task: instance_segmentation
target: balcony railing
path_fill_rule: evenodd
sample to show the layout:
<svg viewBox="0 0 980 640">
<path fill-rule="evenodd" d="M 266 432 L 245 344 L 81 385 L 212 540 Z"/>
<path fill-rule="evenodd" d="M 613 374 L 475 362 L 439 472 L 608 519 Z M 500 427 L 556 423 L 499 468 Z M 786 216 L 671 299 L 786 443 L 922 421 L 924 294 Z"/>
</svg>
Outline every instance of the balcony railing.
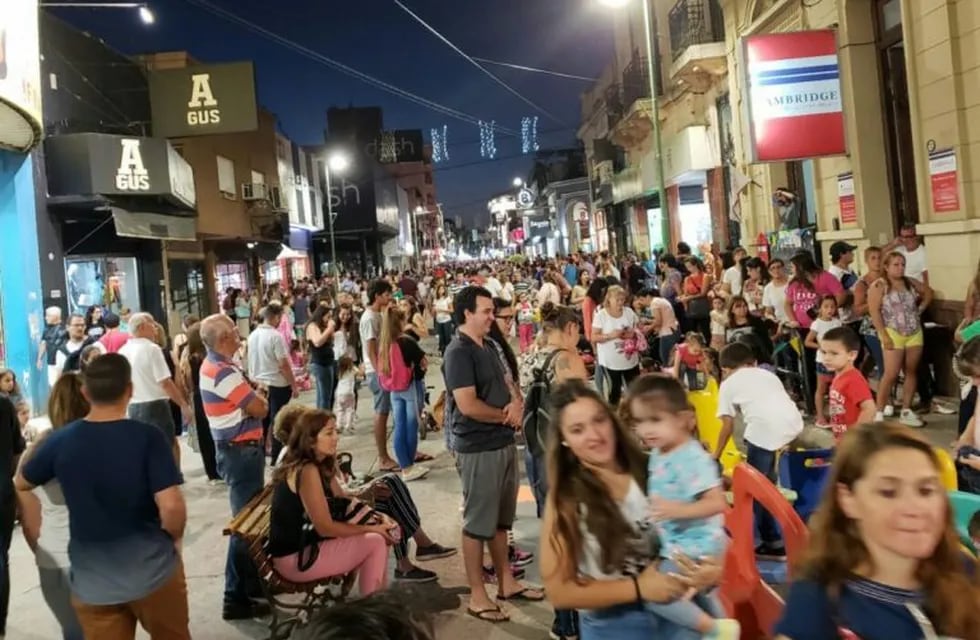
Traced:
<svg viewBox="0 0 980 640">
<path fill-rule="evenodd" d="M 637 100 L 645 98 L 650 98 L 650 91 L 648 75 L 648 58 L 635 55 L 623 72 L 622 100 L 624 108 L 628 110 Z"/>
<path fill-rule="evenodd" d="M 669 28 L 672 57 L 675 61 L 689 46 L 717 42 L 724 42 L 724 19 L 718 0 L 678 0 L 669 13 Z"/>
<path fill-rule="evenodd" d="M 606 111 L 608 127 L 613 129 L 623 115 L 623 102 L 622 89 L 619 84 L 615 83 L 607 87 L 604 93 L 604 102 Z"/>
</svg>

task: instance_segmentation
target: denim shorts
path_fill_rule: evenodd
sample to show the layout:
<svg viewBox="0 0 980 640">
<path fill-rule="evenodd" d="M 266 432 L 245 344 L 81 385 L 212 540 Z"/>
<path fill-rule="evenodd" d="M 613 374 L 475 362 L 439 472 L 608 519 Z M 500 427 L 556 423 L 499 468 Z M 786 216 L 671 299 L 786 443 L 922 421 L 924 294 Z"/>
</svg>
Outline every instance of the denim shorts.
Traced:
<svg viewBox="0 0 980 640">
<path fill-rule="evenodd" d="M 373 407 L 375 415 L 389 415 L 391 412 L 391 406 L 390 393 L 381 388 L 378 377 L 376 372 L 367 373 L 367 378 L 368 386 L 373 396 Z"/>
</svg>

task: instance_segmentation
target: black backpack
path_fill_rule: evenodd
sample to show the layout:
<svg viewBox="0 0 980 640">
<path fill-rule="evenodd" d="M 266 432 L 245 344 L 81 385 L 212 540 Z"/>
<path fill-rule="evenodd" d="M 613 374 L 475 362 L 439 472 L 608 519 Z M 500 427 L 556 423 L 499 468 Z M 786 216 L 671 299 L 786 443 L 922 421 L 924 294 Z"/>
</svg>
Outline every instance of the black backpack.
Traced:
<svg viewBox="0 0 980 640">
<path fill-rule="evenodd" d="M 549 436 L 550 416 L 548 395 L 550 391 L 550 386 L 547 375 L 557 355 L 565 349 L 556 349 L 546 358 L 541 367 L 533 369 L 533 378 L 525 396 L 522 426 L 526 445 L 535 457 L 543 456 L 546 450 Z"/>
<path fill-rule="evenodd" d="M 80 348 L 71 353 L 67 349 L 67 342 L 63 344 L 59 349 L 66 357 L 62 370 L 62 372 L 76 372 L 80 371 L 81 365 L 81 356 L 86 347 L 98 342 L 99 337 L 93 336 L 89 336 L 84 341 Z"/>
</svg>

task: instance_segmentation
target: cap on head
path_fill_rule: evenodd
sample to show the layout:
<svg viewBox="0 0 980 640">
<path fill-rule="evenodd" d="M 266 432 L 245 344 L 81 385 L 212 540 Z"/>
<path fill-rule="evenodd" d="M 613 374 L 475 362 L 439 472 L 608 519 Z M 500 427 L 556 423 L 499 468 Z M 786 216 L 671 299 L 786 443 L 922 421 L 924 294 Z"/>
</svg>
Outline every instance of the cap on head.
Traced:
<svg viewBox="0 0 980 640">
<path fill-rule="evenodd" d="M 829 250 L 832 262 L 836 262 L 844 255 L 857 249 L 857 246 L 848 243 L 843 241 L 836 241 L 831 246 Z"/>
</svg>

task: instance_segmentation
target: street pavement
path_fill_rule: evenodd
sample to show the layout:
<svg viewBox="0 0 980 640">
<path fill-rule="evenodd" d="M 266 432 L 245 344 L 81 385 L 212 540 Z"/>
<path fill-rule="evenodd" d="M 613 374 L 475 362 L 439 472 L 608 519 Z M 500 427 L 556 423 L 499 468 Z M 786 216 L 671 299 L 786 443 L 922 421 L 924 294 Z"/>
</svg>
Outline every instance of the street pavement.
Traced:
<svg viewBox="0 0 980 640">
<path fill-rule="evenodd" d="M 226 487 L 208 485 L 199 456 L 182 441 L 182 467 L 186 480 L 184 491 L 188 506 L 188 522 L 184 548 L 192 637 L 205 640 L 259 640 L 268 636 L 262 621 L 226 622 L 221 619 L 221 610 L 227 540 L 220 534 L 230 515 Z M 507 606 L 512 621 L 494 626 L 465 615 L 468 601 L 461 554 L 422 565 L 439 573 L 439 582 L 412 588 L 408 596 L 412 604 L 434 614 L 439 638 L 477 640 L 535 640 L 548 638 L 552 615 L 550 606 L 544 603 Z M 425 529 L 433 539 L 445 545 L 459 547 L 461 487 L 450 456 L 445 451 L 442 433 L 431 433 L 419 449 L 435 457 L 427 478 L 410 484 Z M 17 529 L 11 549 L 11 596 L 7 638 L 14 640 L 50 640 L 60 637 L 60 630 L 42 598 L 33 556 Z M 353 452 L 355 474 L 372 471 L 376 461 L 371 426 L 372 413 L 369 392 L 362 390 L 359 403 L 357 433 L 341 437 L 340 450 Z M 522 485 L 515 534 L 518 544 L 526 550 L 537 551 L 539 521 L 535 518 L 533 499 L 526 485 Z M 937 446 L 947 446 L 955 436 L 956 416 L 929 416 L 925 431 Z M 435 387 L 435 395 L 443 388 L 438 366 L 430 366 L 429 385 Z M 527 567 L 528 582 L 539 585 L 536 562 Z M 309 392 L 296 401 L 312 405 L 313 397 Z M 148 637 L 140 631 L 136 637 Z"/>
</svg>

